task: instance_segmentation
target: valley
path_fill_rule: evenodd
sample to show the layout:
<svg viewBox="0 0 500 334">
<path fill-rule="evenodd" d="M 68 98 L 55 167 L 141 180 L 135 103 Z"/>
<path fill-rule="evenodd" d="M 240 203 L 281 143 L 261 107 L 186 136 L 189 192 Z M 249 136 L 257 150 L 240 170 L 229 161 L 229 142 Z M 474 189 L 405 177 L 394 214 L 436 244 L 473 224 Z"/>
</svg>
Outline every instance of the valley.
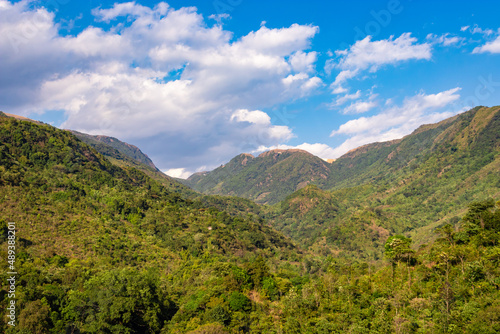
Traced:
<svg viewBox="0 0 500 334">
<path fill-rule="evenodd" d="M 409 332 L 452 332 L 493 333 L 498 330 L 500 211 L 499 157 L 500 107 L 479 107 L 442 122 L 424 126 L 399 141 L 372 144 L 352 151 L 330 164 L 302 150 L 272 150 L 256 157 L 243 153 L 212 172 L 197 174 L 182 182 L 160 173 L 139 149 L 115 139 L 99 139 L 0 114 L 0 195 L 2 239 L 0 255 L 6 259 L 8 223 L 15 220 L 17 244 L 16 263 L 18 274 L 16 297 L 20 329 L 32 333 L 84 332 L 89 333 L 334 333 L 366 331 L 376 333 Z M 2 332 L 15 333 L 3 320 L 0 324 Z M 5 308 L 8 300 L 4 293 L 0 304 Z"/>
</svg>

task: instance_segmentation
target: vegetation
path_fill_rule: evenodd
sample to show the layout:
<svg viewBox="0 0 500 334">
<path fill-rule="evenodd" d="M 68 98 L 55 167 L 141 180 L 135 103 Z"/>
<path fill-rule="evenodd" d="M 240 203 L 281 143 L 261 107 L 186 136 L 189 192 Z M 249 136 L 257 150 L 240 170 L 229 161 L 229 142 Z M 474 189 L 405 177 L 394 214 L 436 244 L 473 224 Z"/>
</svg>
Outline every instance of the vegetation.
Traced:
<svg viewBox="0 0 500 334">
<path fill-rule="evenodd" d="M 261 204 L 274 204 L 282 200 L 288 195 L 312 182 L 326 179 L 329 172 L 329 165 L 321 159 L 301 150 L 273 150 L 254 157 L 249 154 L 242 154 L 232 159 L 229 163 L 210 172 L 197 173 L 182 182 L 196 190 L 208 194 L 227 195 L 243 197 Z"/>
<path fill-rule="evenodd" d="M 152 160 L 137 147 L 133 145 L 123 142 L 113 137 L 99 135 L 93 136 L 75 131 L 71 131 L 77 138 L 93 147 L 98 151 L 106 156 L 117 157 L 115 158 L 124 160 L 128 157 L 138 162 L 147 165 L 157 171 L 157 169 Z M 106 155 L 102 152 L 108 153 Z"/>
<path fill-rule="evenodd" d="M 449 223 L 456 226 L 469 202 L 500 197 L 500 181 L 498 174 L 500 167 L 500 107 L 478 107 L 469 111 L 436 124 L 424 125 L 405 138 L 391 142 L 370 144 L 352 151 L 330 164 L 324 173 L 326 177 L 314 178 L 322 169 L 281 168 L 281 164 L 292 159 L 310 161 L 306 163 L 299 162 L 299 166 L 313 166 L 315 157 L 295 152 L 281 152 L 282 161 L 271 152 L 260 158 L 249 159 L 243 166 L 244 156 L 238 156 L 225 166 L 207 174 L 192 176 L 190 183 L 195 182 L 195 189 L 209 193 L 229 194 L 255 199 L 259 192 L 266 191 L 261 179 L 278 180 L 269 196 L 274 196 L 270 204 L 282 200 L 270 207 L 263 207 L 261 213 L 273 226 L 306 248 L 310 247 L 323 255 L 331 254 L 352 259 L 379 260 L 383 258 L 384 244 L 388 236 L 397 234 L 411 236 L 415 246 L 429 243 L 435 238 L 433 231 Z M 309 180 L 311 184 L 295 193 L 295 188 L 304 186 Z M 257 184 L 246 180 L 254 180 L 260 174 L 260 180 Z M 198 188 L 201 184 L 209 188 Z"/>
<path fill-rule="evenodd" d="M 399 188 L 382 188 L 396 185 L 405 174 L 393 173 L 394 182 L 381 180 L 368 184 L 357 184 L 327 192 L 311 184 L 272 207 L 262 207 L 248 200 L 221 196 L 189 196 L 131 166 L 118 166 L 68 132 L 48 126 L 0 117 L 0 255 L 2 259 L 0 309 L 5 311 L 9 300 L 7 292 L 8 222 L 16 222 L 16 327 L 9 326 L 4 315 L 0 321 L 0 331 L 7 333 L 402 333 L 496 333 L 500 331 L 500 202 L 495 189 L 499 174 L 488 174 L 496 167 L 498 142 L 492 120 L 483 122 L 470 137 L 461 136 L 469 125 L 452 140 L 465 140 L 453 153 L 441 152 L 439 144 L 427 160 L 446 164 L 465 154 L 469 154 L 453 172 L 464 170 L 456 180 L 448 174 L 450 184 L 468 186 L 469 196 L 478 196 L 480 188 L 484 198 L 476 202 L 461 196 L 462 188 L 441 198 L 456 199 L 448 207 L 436 224 L 430 209 L 438 206 L 416 199 L 436 199 L 438 194 L 395 195 L 441 170 L 420 174 Z M 433 238 L 425 245 L 410 236 L 406 228 L 416 216 L 429 221 L 420 223 Z M 431 163 L 425 162 L 412 169 L 416 173 L 424 173 Z M 296 239 L 300 246 L 272 228 L 270 223 Z M 415 210 L 405 212 L 413 198 Z M 482 159 L 490 150 L 493 154 L 489 160 Z M 441 184 L 447 192 L 447 182 Z"/>
<path fill-rule="evenodd" d="M 121 141 L 115 138 L 101 135 L 97 136 L 93 136 L 75 131 L 71 131 L 77 138 L 92 147 L 106 158 L 113 164 L 119 167 L 131 167 L 140 170 L 152 178 L 166 186 L 170 189 L 191 198 L 197 197 L 200 195 L 158 170 L 150 158 L 135 146 Z"/>
</svg>

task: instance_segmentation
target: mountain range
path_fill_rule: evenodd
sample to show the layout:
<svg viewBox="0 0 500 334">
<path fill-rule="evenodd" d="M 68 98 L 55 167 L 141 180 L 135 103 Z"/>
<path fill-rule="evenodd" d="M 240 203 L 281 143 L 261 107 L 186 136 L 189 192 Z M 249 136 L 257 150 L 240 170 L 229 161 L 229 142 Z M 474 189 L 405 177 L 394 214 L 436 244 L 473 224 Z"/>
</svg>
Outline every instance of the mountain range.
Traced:
<svg viewBox="0 0 500 334">
<path fill-rule="evenodd" d="M 445 120 L 436 124 L 423 125 L 409 135 L 401 139 L 386 142 L 369 144 L 350 151 L 334 161 L 329 163 L 307 152 L 300 150 L 274 150 L 262 153 L 257 157 L 247 154 L 238 155 L 226 164 L 209 172 L 196 173 L 183 182 L 195 190 L 209 194 L 235 195 L 253 200 L 259 203 L 274 204 L 285 199 L 290 194 L 308 184 L 315 184 L 326 190 L 331 190 L 358 186 L 382 180 L 393 181 L 404 176 L 413 180 L 410 176 L 415 170 L 438 160 L 441 176 L 454 174 L 455 159 L 477 160 L 475 168 L 479 169 L 493 162 L 497 156 L 499 137 L 499 107 L 490 108 L 478 107 L 467 112 Z M 449 160 L 446 165 L 441 166 L 442 159 Z"/>
<path fill-rule="evenodd" d="M 371 144 L 352 151 L 330 163 L 301 150 L 272 150 L 255 157 L 244 153 L 211 172 L 198 174 L 183 182 L 203 191 L 203 195 L 158 171 L 138 148 L 110 137 L 79 134 L 0 112 L 0 255 L 4 259 L 15 254 L 17 329 L 27 333 L 240 333 L 447 332 L 494 333 L 500 330 L 500 275 L 499 268 L 500 220 L 500 194 L 500 107 L 478 107 L 439 123 L 423 126 L 401 140 Z M 7 264 L 4 260 L 0 306 L 5 310 L 12 300 L 8 295 Z M 16 222 L 16 252 L 8 253 L 10 222 Z M 0 332 L 10 333 L 14 329 L 1 317 Z"/>
<path fill-rule="evenodd" d="M 303 150 L 271 150 L 256 156 L 244 153 L 210 172 L 195 173 L 186 180 L 171 178 L 159 171 L 154 164 L 139 148 L 112 137 L 94 136 L 72 131 L 75 136 L 94 148 L 112 163 L 120 167 L 136 168 L 178 193 L 232 214 L 250 213 L 268 221 L 270 225 L 305 247 L 311 247 L 326 254 L 341 254 L 355 258 L 380 259 L 383 254 L 383 246 L 388 234 L 410 234 L 417 245 L 428 243 L 433 237 L 431 231 L 448 223 L 457 224 L 467 202 L 500 197 L 500 181 L 497 173 L 500 169 L 500 107 L 477 107 L 469 111 L 437 123 L 421 126 L 411 134 L 401 139 L 365 145 L 349 152 L 334 161 L 328 162 Z"/>
<path fill-rule="evenodd" d="M 397 233 L 411 235 L 417 244 L 428 243 L 433 237 L 431 231 L 448 223 L 456 224 L 463 213 L 465 204 L 471 201 L 500 197 L 500 107 L 479 107 L 437 123 L 422 126 L 404 138 L 387 142 L 369 144 L 349 152 L 330 163 L 301 150 L 277 150 L 266 152 L 256 157 L 246 154 L 239 155 L 226 164 L 210 172 L 197 173 L 182 183 L 207 194 L 234 195 L 271 205 L 265 207 L 265 217 L 279 230 L 305 246 L 324 249 L 325 254 L 342 252 L 351 254 L 355 257 L 382 258 L 383 245 L 388 235 Z"/>
</svg>

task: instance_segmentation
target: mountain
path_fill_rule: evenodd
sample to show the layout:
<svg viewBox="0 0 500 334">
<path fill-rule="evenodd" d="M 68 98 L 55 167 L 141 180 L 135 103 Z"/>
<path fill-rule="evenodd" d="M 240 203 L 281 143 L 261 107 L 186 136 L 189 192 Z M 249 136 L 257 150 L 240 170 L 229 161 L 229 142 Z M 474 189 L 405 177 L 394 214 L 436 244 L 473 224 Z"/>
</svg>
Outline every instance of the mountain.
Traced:
<svg viewBox="0 0 500 334">
<path fill-rule="evenodd" d="M 7 117 L 14 118 L 20 120 L 32 122 L 38 124 L 42 124 L 44 123 L 34 120 L 33 120 L 23 116 L 13 114 L 5 113 L 1 111 L 0 112 L 0 117 Z"/>
<path fill-rule="evenodd" d="M 199 197 L 199 195 L 173 178 L 165 174 L 158 169 L 147 155 L 142 152 L 139 148 L 135 146 L 122 141 L 116 138 L 102 135 L 91 135 L 71 130 L 68 130 L 79 139 L 93 148 L 109 160 L 113 164 L 120 167 L 130 167 L 138 169 L 157 181 L 163 184 L 168 188 L 191 198 Z"/>
<path fill-rule="evenodd" d="M 275 227 L 305 246 L 312 246 L 326 253 L 331 252 L 357 258 L 380 259 L 384 251 L 384 244 L 389 234 L 410 234 L 417 245 L 431 242 L 433 235 L 432 231 L 449 223 L 457 225 L 467 203 L 474 200 L 478 201 L 500 197 L 500 107 L 479 107 L 436 124 L 424 125 L 410 135 L 395 141 L 371 144 L 349 152 L 331 164 L 329 178 L 315 187 L 289 195 L 283 202 L 271 208 L 267 217 Z"/>
<path fill-rule="evenodd" d="M 382 184 L 356 186 L 329 191 L 310 184 L 289 195 L 285 200 L 270 207 L 253 204 L 249 200 L 218 196 L 201 196 L 191 199 L 130 166 L 118 166 L 68 132 L 46 125 L 14 119 L 0 115 L 0 249 L 2 277 L 0 284 L 0 308 L 15 311 L 0 319 L 0 333 L 176 333 L 180 334 L 279 333 L 498 333 L 500 325 L 500 203 L 491 199 L 469 203 L 453 210 L 462 212 L 456 226 L 444 225 L 434 231 L 427 230 L 436 240 L 417 248 L 411 239 L 376 226 L 381 223 L 390 226 L 393 212 L 371 207 L 372 195 Z M 372 238 L 385 238 L 383 257 L 376 263 L 355 256 L 365 240 L 368 252 L 375 250 Z M 480 131 L 473 136 L 474 148 L 489 151 L 496 139 Z M 275 225 L 304 243 L 312 235 L 311 247 L 304 251 L 270 225 Z M 470 139 L 460 134 L 456 138 L 467 138 L 464 147 L 457 145 L 457 154 L 466 154 Z M 373 233 L 361 229 L 371 219 Z M 498 168 L 493 170 L 492 180 L 498 180 Z M 263 219 L 262 215 L 276 215 L 272 221 Z"/>
<path fill-rule="evenodd" d="M 304 150 L 274 150 L 263 153 L 256 157 L 249 154 L 240 154 L 224 165 L 210 172 L 197 173 L 188 178 L 184 183 L 195 190 L 208 194 L 228 195 L 242 197 L 253 200 L 258 203 L 273 204 L 282 200 L 289 194 L 304 187 L 308 184 L 326 180 L 329 174 L 329 164 L 323 160 L 305 151 Z"/>
<path fill-rule="evenodd" d="M 155 170 L 158 170 L 150 158 L 137 147 L 128 143 L 121 141 L 116 138 L 102 135 L 90 135 L 72 130 L 70 130 L 75 136 L 84 142 L 93 147 L 105 156 L 117 159 L 123 159 L 122 154 L 150 167 Z M 109 147 L 113 148 L 117 151 L 110 150 Z"/>
<path fill-rule="evenodd" d="M 247 199 L 233 203 L 233 212 L 220 211 L 214 208 L 220 200 L 214 197 L 212 206 L 203 205 L 202 198 L 192 200 L 163 185 L 136 168 L 116 166 L 91 147 L 76 138 L 72 133 L 49 126 L 0 117 L 0 180 L 5 208 L 2 214 L 20 222 L 35 221 L 43 216 L 45 227 L 62 227 L 54 232 L 61 236 L 62 240 L 47 239 L 37 241 L 32 247 L 41 253 L 50 252 L 50 244 L 56 242 L 55 247 L 66 256 L 85 253 L 87 238 L 92 238 L 91 234 L 83 237 L 64 228 L 72 226 L 80 232 L 94 224 L 110 225 L 110 229 L 133 228 L 129 233 L 138 233 L 143 236 L 154 235 L 160 245 L 163 237 L 172 241 L 179 237 L 183 242 L 171 242 L 167 248 L 190 249 L 196 244 L 187 241 L 194 236 L 192 229 L 198 233 L 209 230 L 215 237 L 212 246 L 227 254 L 231 252 L 230 248 L 225 248 L 225 239 L 238 243 L 248 238 L 237 234 L 250 231 L 249 236 L 256 239 L 262 247 L 273 249 L 268 238 L 294 250 L 293 244 L 265 225 L 254 215 L 246 211 L 235 218 L 239 210 L 247 209 Z M 25 235 L 37 239 L 39 230 L 32 230 L 28 223 Z M 14 218 L 15 209 L 30 207 Z M 248 256 L 258 250 L 248 243 Z M 230 198 L 225 197 L 221 206 L 229 206 Z M 241 224 L 241 229 L 229 228 L 233 224 Z M 234 236 L 227 238 L 221 235 L 226 231 Z M 236 249 L 241 257 L 243 249 Z M 69 250 L 64 244 L 72 245 Z"/>
<path fill-rule="evenodd" d="M 500 107 L 478 107 L 435 124 L 424 125 L 402 139 L 366 145 L 349 152 L 331 163 L 327 163 L 316 157 L 301 152 L 275 151 L 266 152 L 255 158 L 249 155 L 241 155 L 213 171 L 194 175 L 186 182 L 199 192 L 235 195 L 273 205 L 260 211 L 276 228 L 306 247 L 311 247 L 324 254 L 336 254 L 352 258 L 381 259 L 384 251 L 384 244 L 388 236 L 394 234 L 410 234 L 417 245 L 428 243 L 434 237 L 432 231 L 448 223 L 457 224 L 469 201 L 500 197 Z M 295 191 L 309 183 L 308 187 Z"/>
<path fill-rule="evenodd" d="M 192 312 L 189 301 L 220 277 L 228 282 L 216 285 L 221 289 L 232 292 L 245 309 L 251 302 L 242 292 L 262 286 L 262 281 L 272 276 L 265 262 L 275 256 L 301 261 L 302 253 L 290 240 L 271 228 L 251 212 L 236 213 L 247 204 L 235 203 L 232 212 L 221 211 L 198 200 L 191 200 L 166 187 L 135 168 L 116 166 L 90 146 L 77 139 L 72 133 L 49 126 L 18 120 L 0 115 L 0 205 L 1 255 L 6 257 L 8 226 L 15 224 L 17 241 L 15 269 L 19 276 L 17 283 L 20 291 L 17 295 L 19 325 L 28 332 L 81 332 L 157 333 L 180 312 L 170 326 L 183 328 L 182 312 Z M 6 317 L 1 317 L 0 332 L 7 332 Z M 0 305 L 7 308 L 7 294 L 1 294 Z M 230 206 L 231 198 L 224 198 L 222 206 Z M 216 294 L 208 293 L 206 304 Z M 300 274 L 300 266 L 293 265 L 297 270 L 295 276 Z M 1 288 L 5 290 L 7 286 L 4 279 Z"/>
<path fill-rule="evenodd" d="M 453 174 L 454 169 L 458 166 L 470 165 L 467 171 L 471 173 L 494 160 L 497 154 L 499 145 L 498 114 L 500 107 L 477 107 L 467 112 L 450 118 L 435 124 L 424 125 L 402 139 L 365 145 L 349 152 L 337 159 L 328 163 L 304 151 L 298 150 L 275 150 L 263 153 L 256 158 L 248 154 L 242 154 L 234 158 L 228 163 L 210 172 L 195 173 L 185 183 L 194 189 L 206 193 L 228 195 L 235 195 L 254 200 L 260 203 L 274 204 L 283 199 L 288 195 L 308 184 L 315 184 L 326 190 L 342 189 L 380 181 L 391 182 L 405 175 L 409 178 L 419 166 L 430 165 L 440 169 L 440 176 Z M 471 165 L 473 159 L 476 165 Z"/>
</svg>

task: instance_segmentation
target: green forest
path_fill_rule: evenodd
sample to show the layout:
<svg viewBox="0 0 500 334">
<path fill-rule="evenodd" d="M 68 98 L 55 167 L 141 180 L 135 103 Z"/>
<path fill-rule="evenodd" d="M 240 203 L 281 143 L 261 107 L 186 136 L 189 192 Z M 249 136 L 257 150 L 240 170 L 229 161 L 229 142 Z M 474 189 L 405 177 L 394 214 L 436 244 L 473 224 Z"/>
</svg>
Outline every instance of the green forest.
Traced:
<svg viewBox="0 0 500 334">
<path fill-rule="evenodd" d="M 373 158 L 372 168 L 358 171 L 340 183 L 327 179 L 289 194 L 273 205 L 259 205 L 249 200 L 236 197 L 195 194 L 174 181 L 153 177 L 153 171 L 135 167 L 117 153 L 105 147 L 115 158 L 109 159 L 70 133 L 50 126 L 0 116 L 0 257 L 2 261 L 0 303 L 0 333 L 189 333 L 193 334 L 258 333 L 500 333 L 500 203 L 498 178 L 499 114 L 497 109 L 477 109 L 431 129 L 431 134 L 394 148 L 399 153 L 386 170 Z M 9 246 L 11 222 L 15 223 L 16 249 L 15 326 L 8 325 L 7 309 L 10 304 Z M 428 150 L 424 138 L 435 144 Z M 404 150 L 405 145 L 417 151 Z M 482 118 L 490 121 L 477 124 Z"/>
</svg>

